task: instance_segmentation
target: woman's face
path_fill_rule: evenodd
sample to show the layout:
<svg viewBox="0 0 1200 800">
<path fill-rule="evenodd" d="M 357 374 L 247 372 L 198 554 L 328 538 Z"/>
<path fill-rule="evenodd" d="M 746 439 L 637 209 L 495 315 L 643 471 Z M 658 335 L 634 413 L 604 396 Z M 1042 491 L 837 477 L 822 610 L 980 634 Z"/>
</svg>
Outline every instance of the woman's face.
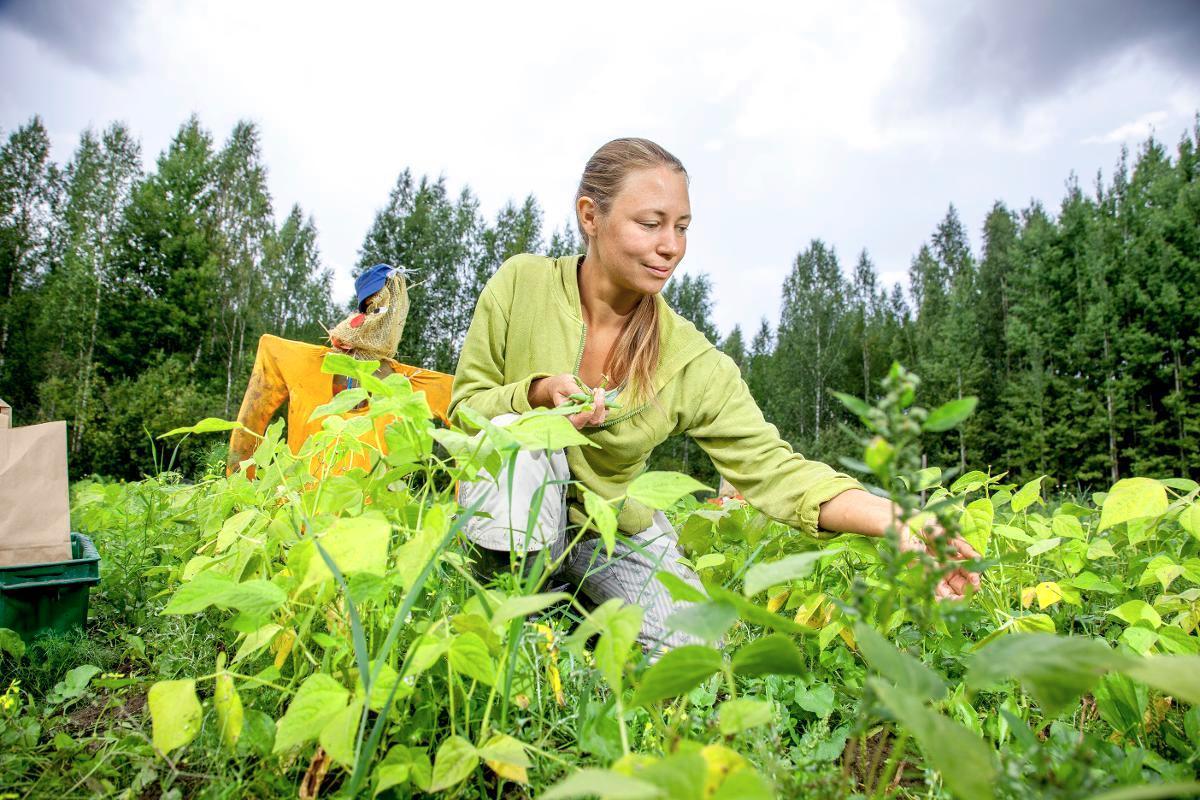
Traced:
<svg viewBox="0 0 1200 800">
<path fill-rule="evenodd" d="M 685 174 L 666 166 L 635 170 L 627 175 L 607 214 L 599 214 L 590 199 L 581 198 L 581 217 L 590 239 L 590 247 L 612 282 L 622 288 L 642 294 L 659 293 L 686 252 L 686 230 L 691 221 L 691 210 Z"/>
</svg>

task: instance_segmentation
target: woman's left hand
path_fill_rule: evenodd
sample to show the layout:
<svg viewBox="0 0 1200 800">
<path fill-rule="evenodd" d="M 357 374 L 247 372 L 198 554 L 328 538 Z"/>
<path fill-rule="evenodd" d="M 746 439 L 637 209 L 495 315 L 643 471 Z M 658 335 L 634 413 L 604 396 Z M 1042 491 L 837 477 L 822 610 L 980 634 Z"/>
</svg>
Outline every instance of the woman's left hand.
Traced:
<svg viewBox="0 0 1200 800">
<path fill-rule="evenodd" d="M 980 577 L 978 573 L 970 571 L 962 567 L 955 567 L 944 575 L 935 589 L 935 598 L 940 599 L 960 599 L 965 596 L 968 584 L 977 591 L 980 587 Z M 935 523 L 924 524 L 919 533 L 913 531 L 909 525 L 903 526 L 900 545 L 903 551 L 923 551 L 936 558 L 937 550 L 933 543 L 939 539 L 945 539 L 949 536 L 942 527 Z M 963 537 L 956 537 L 945 542 L 946 555 L 950 562 L 961 561 L 980 558 L 980 554 Z"/>
</svg>

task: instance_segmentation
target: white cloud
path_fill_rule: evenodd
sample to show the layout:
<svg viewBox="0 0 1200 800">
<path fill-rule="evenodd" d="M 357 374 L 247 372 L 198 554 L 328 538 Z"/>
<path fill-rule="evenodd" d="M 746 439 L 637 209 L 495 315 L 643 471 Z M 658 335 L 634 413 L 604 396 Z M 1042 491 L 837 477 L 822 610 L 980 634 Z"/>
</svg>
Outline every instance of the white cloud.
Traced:
<svg viewBox="0 0 1200 800">
<path fill-rule="evenodd" d="M 1147 113 L 1134 120 L 1120 125 L 1104 134 L 1089 136 L 1082 139 L 1081 144 L 1101 144 L 1124 143 L 1137 140 L 1142 140 L 1155 132 L 1156 128 L 1169 118 L 1168 112 L 1159 110 Z"/>
</svg>

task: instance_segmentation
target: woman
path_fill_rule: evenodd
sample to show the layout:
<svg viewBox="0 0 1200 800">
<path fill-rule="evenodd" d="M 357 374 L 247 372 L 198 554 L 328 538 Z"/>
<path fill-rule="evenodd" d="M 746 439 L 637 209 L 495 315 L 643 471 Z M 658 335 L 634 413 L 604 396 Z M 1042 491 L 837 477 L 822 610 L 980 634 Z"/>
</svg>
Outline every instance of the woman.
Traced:
<svg viewBox="0 0 1200 800">
<path fill-rule="evenodd" d="M 450 411 L 452 418 L 464 406 L 504 424 L 532 408 L 561 406 L 578 390 L 576 376 L 593 389 L 594 409 L 568 418 L 596 446 L 518 455 L 512 474 L 462 485 L 460 499 L 464 507 L 482 498 L 488 515 L 471 520 L 466 531 L 486 560 L 508 562 L 508 553 L 546 550 L 562 564 L 558 572 L 598 602 L 615 596 L 644 607 L 642 645 L 678 646 L 689 638 L 666 630 L 662 622 L 677 607 L 654 573 L 664 569 L 698 587 L 696 575 L 678 563 L 677 537 L 664 516 L 632 501 L 626 502 L 617 521 L 626 538 L 609 559 L 597 539 L 585 539 L 565 555 L 568 522 L 579 526 L 585 519 L 575 481 L 606 499 L 617 498 L 644 468 L 653 448 L 672 434 L 687 433 L 708 453 L 717 469 L 756 509 L 815 537 L 845 531 L 881 537 L 893 521 L 893 504 L 865 491 L 857 481 L 795 453 L 763 417 L 733 361 L 666 305 L 659 293 L 684 256 L 691 215 L 687 173 L 678 159 L 651 141 L 627 137 L 602 146 L 586 165 L 576 196 L 576 213 L 587 254 L 554 259 L 525 255 L 509 259 L 488 282 L 479 299 L 455 375 Z M 978 586 L 978 577 L 959 568 L 945 578 L 939 596 L 961 596 L 969 582 Z M 618 386 L 620 410 L 606 409 L 605 389 Z M 537 520 L 527 520 L 538 489 L 547 482 Z M 964 540 L 952 543 L 962 558 L 979 557 Z"/>
</svg>

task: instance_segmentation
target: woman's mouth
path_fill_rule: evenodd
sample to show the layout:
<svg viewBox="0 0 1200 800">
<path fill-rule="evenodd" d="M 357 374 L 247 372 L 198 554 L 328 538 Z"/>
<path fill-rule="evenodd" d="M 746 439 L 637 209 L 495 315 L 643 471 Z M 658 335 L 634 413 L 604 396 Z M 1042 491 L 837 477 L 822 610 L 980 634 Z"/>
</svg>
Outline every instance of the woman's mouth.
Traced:
<svg viewBox="0 0 1200 800">
<path fill-rule="evenodd" d="M 671 270 L 670 266 L 664 267 L 657 267 L 650 265 L 642 265 L 659 277 L 665 278 L 669 277 Z"/>
</svg>

